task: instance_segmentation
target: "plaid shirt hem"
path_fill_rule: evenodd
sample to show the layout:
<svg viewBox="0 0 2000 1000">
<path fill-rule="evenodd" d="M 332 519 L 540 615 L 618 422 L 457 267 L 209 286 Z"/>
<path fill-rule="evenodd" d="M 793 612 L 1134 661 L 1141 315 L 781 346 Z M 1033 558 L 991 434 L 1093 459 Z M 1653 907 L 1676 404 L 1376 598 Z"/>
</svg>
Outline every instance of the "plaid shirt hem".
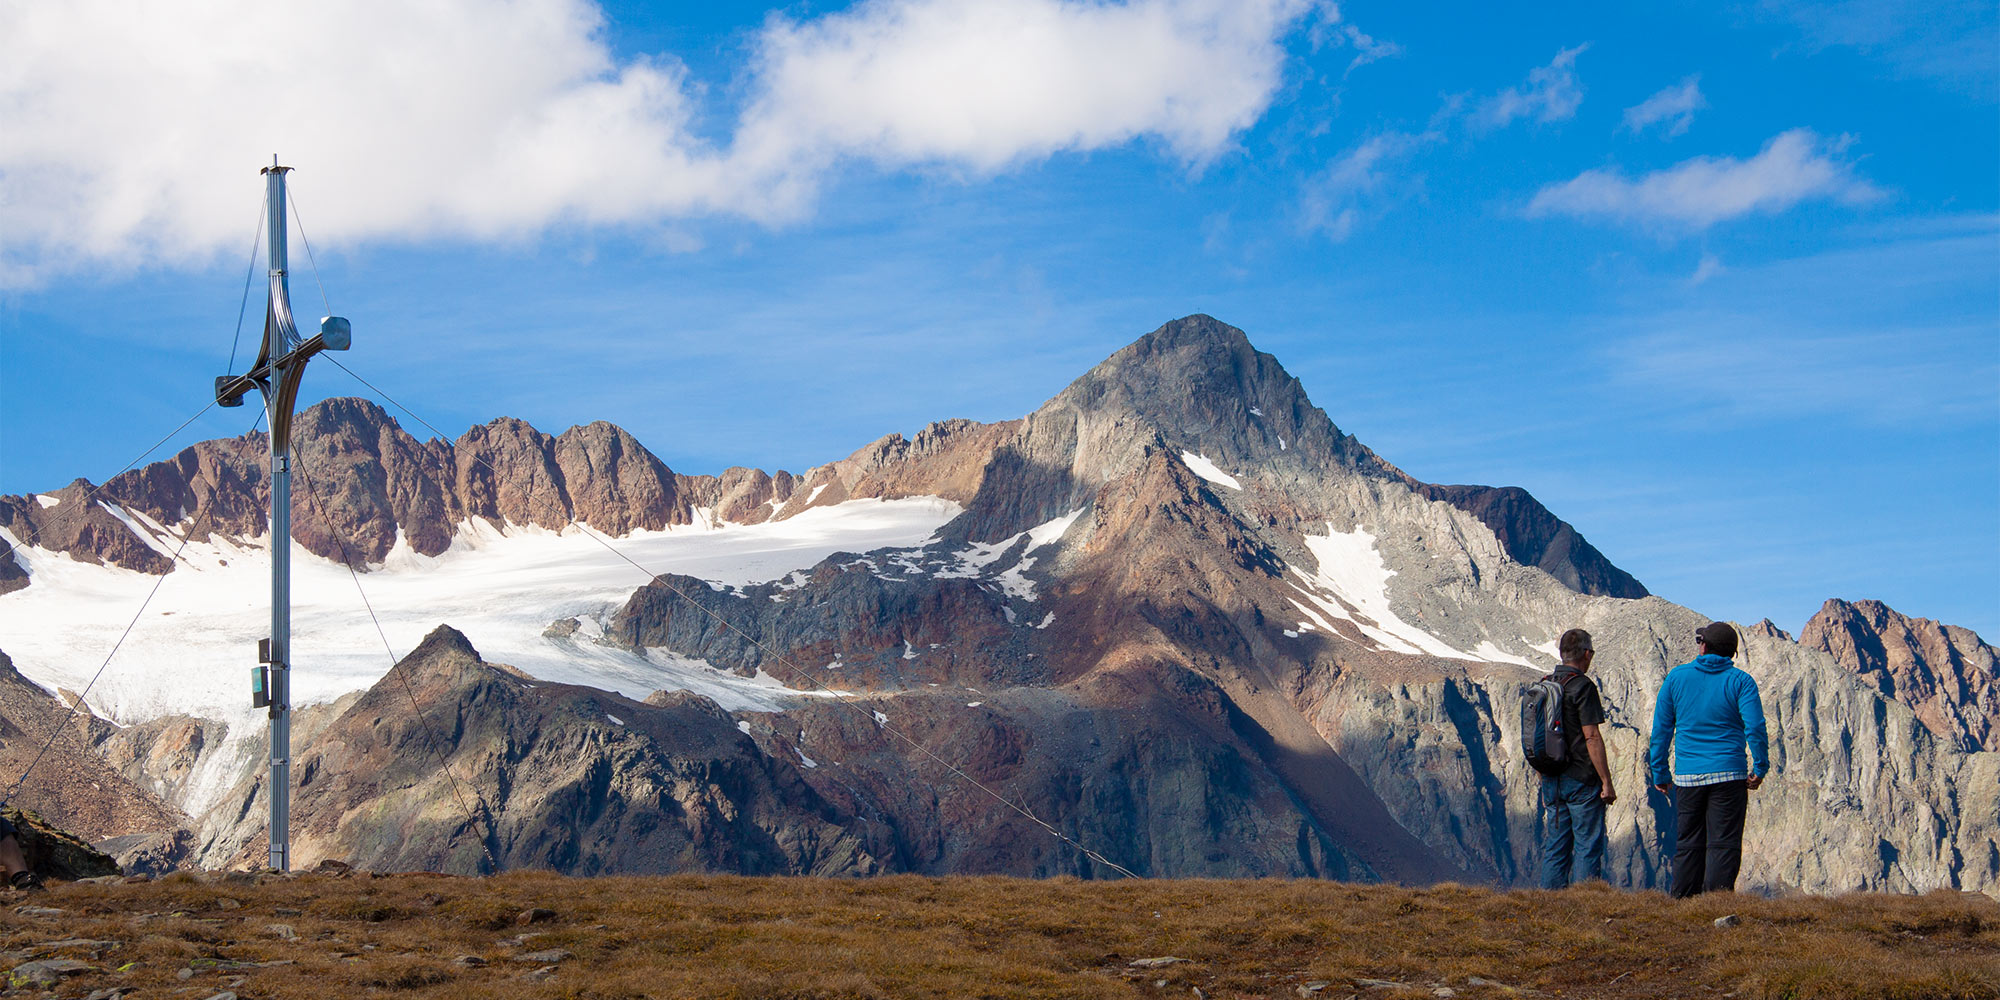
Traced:
<svg viewBox="0 0 2000 1000">
<path fill-rule="evenodd" d="M 1687 775 L 1675 774 L 1674 784 L 1681 787 L 1696 787 L 1722 783 L 1737 780 L 1746 780 L 1749 776 L 1747 771 L 1737 771 L 1721 772 Z"/>
</svg>

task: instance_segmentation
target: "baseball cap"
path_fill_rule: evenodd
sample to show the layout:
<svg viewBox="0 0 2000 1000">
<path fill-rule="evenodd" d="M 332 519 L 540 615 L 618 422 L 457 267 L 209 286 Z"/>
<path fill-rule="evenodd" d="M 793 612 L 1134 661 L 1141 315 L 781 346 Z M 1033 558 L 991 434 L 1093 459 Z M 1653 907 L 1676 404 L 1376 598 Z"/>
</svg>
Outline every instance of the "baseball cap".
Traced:
<svg viewBox="0 0 2000 1000">
<path fill-rule="evenodd" d="M 1726 657 L 1733 657 L 1737 651 L 1739 640 L 1737 632 L 1729 624 L 1721 622 L 1713 622 L 1695 631 L 1696 637 L 1705 642 L 1710 653 Z"/>
</svg>

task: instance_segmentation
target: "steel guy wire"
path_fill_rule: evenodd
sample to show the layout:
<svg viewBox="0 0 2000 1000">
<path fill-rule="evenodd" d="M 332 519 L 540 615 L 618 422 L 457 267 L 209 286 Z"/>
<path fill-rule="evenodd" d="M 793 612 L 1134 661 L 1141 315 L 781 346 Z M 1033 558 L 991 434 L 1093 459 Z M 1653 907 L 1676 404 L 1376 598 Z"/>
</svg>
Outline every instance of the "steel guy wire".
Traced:
<svg viewBox="0 0 2000 1000">
<path fill-rule="evenodd" d="M 112 480 L 130 470 L 217 405 L 212 398 L 204 407 L 154 443 L 103 482 L 93 486 L 76 502 L 74 510 L 58 510 L 58 517 L 70 517 L 79 516 L 75 511 L 88 509 L 89 502 L 109 486 Z M 39 546 L 41 533 L 32 521 L 23 520 L 34 537 L 32 544 Z M 263 420 L 260 410 L 259 423 Z M 253 424 L 252 432 L 256 429 L 257 424 Z"/>
<path fill-rule="evenodd" d="M 62 722 L 52 730 L 35 757 L 17 779 L 5 799 L 10 802 L 17 795 L 31 773 L 44 757 L 59 734 L 66 730 L 92 689 L 131 634 L 139 620 L 170 574 L 162 572 L 123 631 L 90 680 L 76 696 Z M 203 509 L 201 518 L 183 536 L 172 558 L 172 562 L 177 563 L 188 545 L 199 533 L 199 528 L 212 516 L 213 504 Z M 264 415 L 261 411 L 253 423 L 252 432 L 263 421 Z"/>
<path fill-rule="evenodd" d="M 260 198 L 257 223 L 253 237 L 253 246 L 239 309 L 229 362 L 225 369 L 225 373 L 233 373 L 235 356 L 239 345 L 242 323 L 247 311 L 247 300 L 256 267 L 258 252 L 260 248 L 267 206 L 265 200 Z"/>
<path fill-rule="evenodd" d="M 320 279 L 312 249 L 293 195 L 291 186 L 287 186 L 285 192 L 292 209 L 292 218 L 297 223 L 302 242 L 307 250 L 309 262 L 316 285 L 322 296 L 323 305 L 326 310 L 322 315 L 331 316 L 332 312 L 323 284 Z"/>
<path fill-rule="evenodd" d="M 794 662 L 694 599 L 661 574 L 654 573 L 629 557 L 580 521 L 558 509 L 557 513 L 613 555 L 678 596 L 727 630 L 736 634 L 788 669 L 797 677 L 906 743 L 914 750 L 1009 809 L 1017 813 L 1088 858 L 1128 878 L 1139 878 L 1132 871 L 1068 836 L 1024 806 L 1004 796 L 935 753 L 893 725 L 875 718 L 873 713 L 861 707 L 846 693 L 828 687 Z M 335 359 L 328 358 L 339 368 L 442 439 L 451 440 L 444 432 L 406 406 Z M 483 459 L 474 457 L 496 477 L 502 476 L 499 470 Z"/>
<path fill-rule="evenodd" d="M 471 822 L 476 824 L 485 817 L 486 837 L 481 837 L 480 846 L 495 873 L 504 868 L 486 844 L 488 837 L 497 844 L 498 838 L 491 821 L 489 808 L 475 788 L 473 794 L 481 809 L 477 814 L 465 803 L 463 789 L 442 752 L 442 740 L 437 739 L 429 718 L 418 701 L 405 671 L 398 671 L 399 661 L 365 592 L 344 537 L 335 527 L 318 500 L 313 480 L 303 461 L 297 461 L 297 467 L 305 481 L 307 497 L 314 511 L 328 528 L 340 548 L 345 566 L 349 572 L 362 603 L 377 631 L 390 662 L 389 673 L 397 676 L 424 729 L 426 742 L 452 787 L 454 797 Z"/>
</svg>

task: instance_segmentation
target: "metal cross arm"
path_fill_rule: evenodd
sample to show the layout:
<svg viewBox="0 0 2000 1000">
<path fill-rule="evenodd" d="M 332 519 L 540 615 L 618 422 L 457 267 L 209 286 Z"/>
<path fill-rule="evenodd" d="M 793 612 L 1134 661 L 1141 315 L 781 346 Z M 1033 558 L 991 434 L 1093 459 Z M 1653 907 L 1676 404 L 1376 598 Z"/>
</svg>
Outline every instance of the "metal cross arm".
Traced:
<svg viewBox="0 0 2000 1000">
<path fill-rule="evenodd" d="M 273 370 L 284 372 L 302 371 L 304 362 L 324 350 L 345 351 L 351 346 L 351 323 L 343 317 L 331 316 L 322 319 L 319 333 L 294 347 L 275 361 L 261 365 L 244 374 L 219 376 L 215 380 L 215 397 L 218 404 L 224 407 L 242 406 L 242 397 L 253 390 L 264 391 L 269 389 L 269 376 Z"/>
</svg>

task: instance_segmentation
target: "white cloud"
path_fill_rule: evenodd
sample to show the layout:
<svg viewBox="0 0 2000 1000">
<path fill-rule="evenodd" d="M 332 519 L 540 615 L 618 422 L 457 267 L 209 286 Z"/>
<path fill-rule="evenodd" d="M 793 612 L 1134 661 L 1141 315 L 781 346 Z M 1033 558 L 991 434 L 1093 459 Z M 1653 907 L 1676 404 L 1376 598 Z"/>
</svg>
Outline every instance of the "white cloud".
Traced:
<svg viewBox="0 0 2000 1000">
<path fill-rule="evenodd" d="M 1670 137 L 1681 135 L 1688 130 L 1695 112 L 1708 106 L 1699 88 L 1699 73 L 1686 78 L 1678 84 L 1662 89 L 1639 104 L 1626 109 L 1624 115 L 1624 128 L 1636 133 L 1656 124 L 1665 123 L 1664 133 Z"/>
<path fill-rule="evenodd" d="M 1487 98 L 1472 113 L 1472 124 L 1485 130 L 1502 128 L 1521 118 L 1528 117 L 1543 123 L 1565 120 L 1573 116 L 1584 98 L 1574 70 L 1575 58 L 1588 48 L 1587 44 L 1560 51 L 1548 65 L 1531 70 L 1525 83 Z"/>
<path fill-rule="evenodd" d="M 1838 159 L 1846 141 L 1830 142 L 1805 129 L 1793 129 L 1771 139 L 1757 155 L 1746 160 L 1723 157 L 1697 157 L 1633 180 L 1610 168 L 1590 170 L 1566 182 L 1543 187 L 1526 207 L 1529 216 L 1563 215 L 1700 230 L 1753 212 L 1776 213 L 1808 200 L 1824 199 L 1853 204 L 1880 199 L 1884 192 L 1854 174 L 1850 166 Z"/>
<path fill-rule="evenodd" d="M 1281 82 L 1284 37 L 1309 8 L 1308 0 L 875 0 L 807 22 L 774 15 L 755 37 L 742 118 L 720 138 L 702 130 L 719 110 L 671 56 L 620 62 L 606 45 L 602 12 L 588 0 L 392 2 L 163 5 L 83 1 L 0 5 L 0 288 L 75 268 L 197 262 L 248 243 L 259 168 L 275 150 L 290 165 L 317 242 L 523 236 L 560 223 L 650 225 L 714 213 L 778 222 L 807 212 L 824 172 L 843 159 L 986 173 L 1059 152 L 1100 149 L 1152 137 L 1189 164 L 1220 156 L 1264 111 Z"/>
<path fill-rule="evenodd" d="M 1303 0 L 1143 0 L 1111 5 L 1060 0 L 965 2 L 961 0 L 874 0 L 842 13 L 802 22 L 774 16 L 764 30 L 757 70 L 761 93 L 738 136 L 738 151 L 752 165 L 848 154 L 890 164 L 944 162 L 986 171 L 1060 151 L 1098 148 L 1153 134 L 1190 162 L 1212 157 L 1261 114 L 1278 85 L 1284 56 L 1278 39 L 1310 6 Z"/>
</svg>

